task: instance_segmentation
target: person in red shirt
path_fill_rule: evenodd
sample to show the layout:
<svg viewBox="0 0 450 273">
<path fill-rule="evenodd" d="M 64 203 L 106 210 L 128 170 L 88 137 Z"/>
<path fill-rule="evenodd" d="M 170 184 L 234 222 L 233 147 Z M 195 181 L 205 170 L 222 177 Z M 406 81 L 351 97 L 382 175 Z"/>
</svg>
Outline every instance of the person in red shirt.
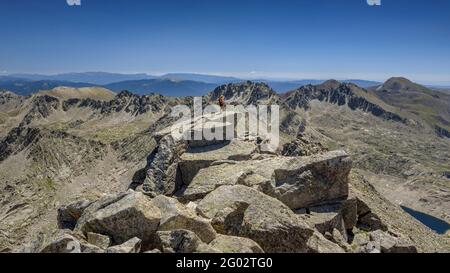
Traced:
<svg viewBox="0 0 450 273">
<path fill-rule="evenodd" d="M 222 95 L 221 95 L 218 102 L 222 112 L 225 110 L 225 97 Z"/>
</svg>

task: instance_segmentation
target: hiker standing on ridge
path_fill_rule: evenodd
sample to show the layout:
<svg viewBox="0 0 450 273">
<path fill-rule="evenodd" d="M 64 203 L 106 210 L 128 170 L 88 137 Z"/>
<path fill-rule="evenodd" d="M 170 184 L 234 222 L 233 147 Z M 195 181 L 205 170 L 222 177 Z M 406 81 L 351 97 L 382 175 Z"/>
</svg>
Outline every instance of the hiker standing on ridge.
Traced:
<svg viewBox="0 0 450 273">
<path fill-rule="evenodd" d="M 225 109 L 225 97 L 222 95 L 221 95 L 218 101 L 218 103 L 221 109 L 221 111 L 222 113 Z"/>
</svg>

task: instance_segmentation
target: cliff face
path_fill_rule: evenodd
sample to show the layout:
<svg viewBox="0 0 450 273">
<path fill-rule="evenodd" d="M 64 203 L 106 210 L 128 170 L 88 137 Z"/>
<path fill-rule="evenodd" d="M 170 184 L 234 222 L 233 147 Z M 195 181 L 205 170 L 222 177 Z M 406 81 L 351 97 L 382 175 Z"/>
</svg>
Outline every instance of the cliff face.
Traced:
<svg viewBox="0 0 450 273">
<path fill-rule="evenodd" d="M 310 102 L 313 100 L 317 100 L 341 106 L 347 106 L 353 110 L 361 110 L 365 112 L 373 114 L 374 116 L 393 121 L 405 123 L 406 119 L 394 113 L 390 112 L 375 104 L 369 101 L 365 98 L 354 93 L 353 89 L 358 87 L 351 84 L 342 84 L 332 81 L 316 86 L 308 86 L 302 87 L 288 94 L 285 102 L 292 108 L 302 108 L 306 110 L 310 109 Z M 360 92 L 368 92 L 362 89 L 361 88 Z"/>
<path fill-rule="evenodd" d="M 441 137 L 443 137 L 450 138 L 450 131 L 447 130 L 438 126 L 435 127 L 436 130 L 436 134 Z"/>
<path fill-rule="evenodd" d="M 30 145 L 32 142 L 41 137 L 39 129 L 31 128 L 17 127 L 10 131 L 6 138 L 3 139 L 0 143 L 0 161 L 4 160 L 13 154 L 21 151 Z"/>
<path fill-rule="evenodd" d="M 215 89 L 214 91 L 207 95 L 207 100 L 213 102 L 217 102 L 222 94 L 230 105 L 234 103 L 244 105 L 269 104 L 273 104 L 282 102 L 279 95 L 266 84 L 262 83 L 257 83 L 248 81 L 242 83 L 222 85 Z"/>
</svg>

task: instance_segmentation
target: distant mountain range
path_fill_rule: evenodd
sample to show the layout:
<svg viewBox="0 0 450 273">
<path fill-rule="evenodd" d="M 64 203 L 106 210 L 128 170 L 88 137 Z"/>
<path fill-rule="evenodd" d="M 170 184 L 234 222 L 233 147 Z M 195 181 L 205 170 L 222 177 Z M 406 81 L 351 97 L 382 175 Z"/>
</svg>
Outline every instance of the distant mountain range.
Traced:
<svg viewBox="0 0 450 273">
<path fill-rule="evenodd" d="M 215 84 L 195 81 L 185 80 L 176 81 L 169 79 L 152 79 L 148 80 L 144 80 L 126 81 L 114 83 L 109 84 L 104 86 L 104 87 L 113 91 L 118 92 L 125 90 L 131 91 L 134 93 L 141 95 L 152 93 L 158 93 L 163 95 L 172 97 L 179 96 L 202 96 L 217 87 L 220 84 Z"/>
<path fill-rule="evenodd" d="M 450 94 L 450 87 L 432 87 L 430 88 L 436 91 L 439 91 L 445 93 Z"/>
<path fill-rule="evenodd" d="M 57 87 L 64 86 L 77 88 L 94 86 L 89 83 L 82 83 L 66 81 L 54 80 L 31 80 L 11 77 L 7 76 L 8 77 L 0 77 L 0 90 L 8 90 L 20 95 L 27 95 L 32 94 L 38 92 L 42 90 L 50 90 Z"/>
<path fill-rule="evenodd" d="M 127 90 L 141 95 L 152 93 L 159 93 L 166 96 L 201 96 L 219 86 L 225 84 L 242 82 L 248 80 L 233 77 L 185 73 L 172 73 L 159 76 L 154 76 L 146 74 L 126 74 L 99 72 L 87 72 L 85 73 L 71 73 L 52 75 L 30 74 L 13 74 L 6 76 L 0 76 L 0 89 L 11 91 L 21 95 L 26 95 L 38 92 L 42 90 L 47 90 L 62 86 L 78 88 L 95 86 L 108 88 L 116 92 Z M 312 84 L 313 85 L 322 84 L 324 80 L 313 79 L 295 80 L 289 81 L 262 79 L 252 80 L 265 83 L 280 94 L 297 88 L 301 86 Z M 350 82 L 365 88 L 380 85 L 380 82 L 360 80 L 348 80 L 342 82 Z"/>
<path fill-rule="evenodd" d="M 233 83 L 241 82 L 244 80 L 239 78 L 223 76 L 207 75 L 202 74 L 182 73 L 170 73 L 159 77 L 162 79 L 168 79 L 176 81 L 195 81 L 213 84 L 222 85 L 220 84 Z"/>
<path fill-rule="evenodd" d="M 53 75 L 29 74 L 13 74 L 9 77 L 17 78 L 34 81 L 63 81 L 81 83 L 87 83 L 95 85 L 104 85 L 116 82 L 136 80 L 151 79 L 157 78 L 156 77 L 141 73 L 142 74 L 121 74 L 117 73 L 97 72 L 87 72 L 83 73 L 69 73 Z"/>
</svg>

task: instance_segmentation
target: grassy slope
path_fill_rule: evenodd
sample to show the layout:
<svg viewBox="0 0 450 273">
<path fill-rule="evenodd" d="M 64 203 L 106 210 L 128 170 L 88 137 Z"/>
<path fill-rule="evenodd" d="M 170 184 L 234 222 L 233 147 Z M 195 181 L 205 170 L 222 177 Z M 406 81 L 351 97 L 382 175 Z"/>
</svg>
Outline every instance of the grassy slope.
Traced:
<svg viewBox="0 0 450 273">
<path fill-rule="evenodd" d="M 378 97 L 385 102 L 398 108 L 402 111 L 407 111 L 418 116 L 433 127 L 438 126 L 447 130 L 450 131 L 450 95 L 438 91 L 432 90 L 403 78 L 392 78 L 380 88 L 373 90 Z"/>
<path fill-rule="evenodd" d="M 67 87 L 59 87 L 51 90 L 38 92 L 38 95 L 47 95 L 52 96 L 58 98 L 62 100 L 66 100 L 72 98 L 84 99 L 85 98 L 90 98 L 94 100 L 98 100 L 107 101 L 111 100 L 115 97 L 115 93 L 107 89 L 98 87 L 75 88 Z"/>
</svg>

